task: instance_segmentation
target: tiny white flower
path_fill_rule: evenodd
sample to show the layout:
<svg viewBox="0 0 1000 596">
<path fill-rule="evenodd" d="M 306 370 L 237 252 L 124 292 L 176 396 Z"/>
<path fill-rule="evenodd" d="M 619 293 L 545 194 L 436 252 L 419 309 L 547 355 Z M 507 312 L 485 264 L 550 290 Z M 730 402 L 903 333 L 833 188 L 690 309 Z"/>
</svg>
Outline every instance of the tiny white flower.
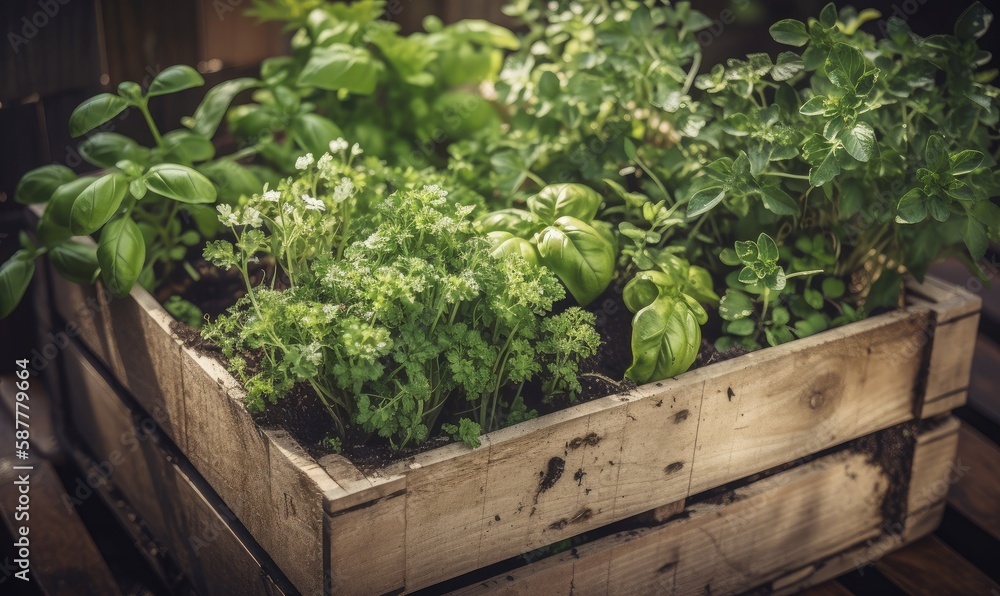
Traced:
<svg viewBox="0 0 1000 596">
<path fill-rule="evenodd" d="M 308 153 L 298 158 L 295 163 L 295 168 L 299 170 L 304 170 L 314 163 L 314 159 L 312 153 Z"/>
<path fill-rule="evenodd" d="M 268 190 L 261 195 L 261 197 L 264 201 L 273 202 L 278 202 L 280 198 L 281 194 L 278 190 Z"/>
<path fill-rule="evenodd" d="M 364 152 L 360 147 L 358 143 L 355 143 L 351 148 L 351 155 L 354 156 L 360 155 L 364 153 Z"/>
<path fill-rule="evenodd" d="M 333 161 L 333 156 L 329 153 L 324 153 L 317 162 L 318 169 L 323 170 L 329 168 Z"/>
<path fill-rule="evenodd" d="M 330 142 L 329 147 L 332 154 L 340 153 L 347 150 L 348 146 L 348 142 L 342 138 L 338 138 Z"/>
<path fill-rule="evenodd" d="M 242 215 L 241 222 L 244 225 L 248 225 L 255 228 L 259 228 L 263 223 L 260 211 L 251 206 L 247 206 Z"/>
<path fill-rule="evenodd" d="M 226 226 L 234 226 L 239 224 L 239 216 L 233 212 L 231 205 L 221 204 L 217 206 L 217 208 L 219 221 Z"/>
<path fill-rule="evenodd" d="M 347 177 L 341 179 L 340 183 L 335 187 L 333 195 L 334 200 L 339 203 L 344 201 L 348 198 L 353 195 L 355 188 L 353 182 Z"/>
<path fill-rule="evenodd" d="M 325 204 L 319 199 L 312 197 L 308 195 L 303 195 L 302 198 L 303 201 L 306 205 L 306 209 L 309 210 L 325 211 Z"/>
</svg>

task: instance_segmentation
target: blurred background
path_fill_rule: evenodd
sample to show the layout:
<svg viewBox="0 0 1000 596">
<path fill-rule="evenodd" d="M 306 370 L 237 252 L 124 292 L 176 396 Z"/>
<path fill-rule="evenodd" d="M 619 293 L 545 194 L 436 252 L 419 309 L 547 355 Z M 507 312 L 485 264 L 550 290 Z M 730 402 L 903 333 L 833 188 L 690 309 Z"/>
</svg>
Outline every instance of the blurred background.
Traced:
<svg viewBox="0 0 1000 596">
<path fill-rule="evenodd" d="M 0 30 L 4 34 L 0 62 L 0 263 L 16 250 L 23 209 L 13 201 L 14 188 L 25 171 L 54 162 L 82 172 L 90 166 L 81 160 L 67 129 L 70 112 L 84 100 L 103 91 L 114 90 L 121 81 L 148 82 L 162 69 L 175 64 L 191 65 L 204 75 L 206 86 L 155 100 L 151 106 L 155 120 L 177 127 L 181 117 L 191 114 L 207 88 L 230 78 L 258 75 L 258 65 L 263 59 L 288 53 L 290 34 L 273 23 L 261 23 L 243 14 L 253 3 L 249 0 L 7 0 L 0 1 Z M 826 0 L 695 0 L 692 5 L 713 20 L 713 26 L 698 35 L 706 57 L 702 72 L 724 59 L 762 51 L 775 55 L 780 49 L 767 32 L 768 25 L 782 18 L 806 19 L 819 13 Z M 81 512 L 107 560 L 124 573 L 135 593 L 161 593 L 166 589 L 144 565 L 129 538 L 115 528 L 112 516 L 91 499 L 90 510 Z M 483 18 L 515 29 L 519 26 L 502 13 L 503 0 L 389 0 L 386 18 L 399 23 L 404 32 L 420 31 L 423 18 L 434 13 L 447 23 L 467 18 Z M 863 27 L 877 36 L 890 16 L 902 17 L 917 34 L 926 35 L 949 29 L 968 4 L 963 0 L 870 0 L 856 4 L 856 8 L 877 8 L 884 17 Z M 35 326 L 30 295 L 14 315 L 0 322 L 0 373 L 11 372 L 14 356 L 29 353 L 34 346 Z M 977 368 L 999 370 L 1000 298 L 995 288 L 969 288 L 984 296 L 983 335 L 977 348 Z M 1000 407 L 987 402 L 969 416 L 978 416 L 982 429 L 994 434 L 1000 419 Z M 10 559 L 9 538 L 0 524 L 0 593 L 10 593 L 11 583 L 3 561 Z M 147 132 L 138 115 L 116 120 L 116 131 L 141 140 Z M 961 267 L 945 263 L 936 272 L 968 288 L 969 277 Z M 996 545 L 973 543 L 969 548 L 981 558 L 996 555 Z M 999 279 L 996 252 L 992 251 L 983 267 L 992 278 Z M 1000 34 L 995 27 L 982 42 L 987 49 L 995 48 Z M 990 394 L 997 390 L 987 380 L 985 386 L 970 390 L 970 400 L 975 401 L 975 393 Z"/>
</svg>

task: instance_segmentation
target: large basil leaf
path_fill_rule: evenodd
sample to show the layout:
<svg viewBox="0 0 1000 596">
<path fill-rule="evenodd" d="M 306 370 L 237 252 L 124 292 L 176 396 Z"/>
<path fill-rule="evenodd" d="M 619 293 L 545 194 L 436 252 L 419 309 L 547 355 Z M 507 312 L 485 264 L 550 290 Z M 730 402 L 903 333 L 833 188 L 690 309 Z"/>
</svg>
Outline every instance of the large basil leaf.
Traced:
<svg viewBox="0 0 1000 596">
<path fill-rule="evenodd" d="M 354 47 L 346 44 L 334 44 L 326 48 L 315 48 L 299 76 L 298 83 L 302 86 L 310 86 L 333 91 L 343 90 L 360 95 L 369 95 L 374 92 L 378 77 L 384 66 L 382 62 L 375 59 L 367 49 Z"/>
<path fill-rule="evenodd" d="M 610 284 L 615 264 L 615 255 L 613 246 L 598 232 L 588 224 L 574 217 L 565 216 L 557 219 L 553 225 L 546 228 L 538 235 L 537 244 L 542 263 L 556 274 L 581 306 L 585 306 L 599 296 Z"/>
<path fill-rule="evenodd" d="M 626 285 L 623 290 L 623 299 L 630 312 L 636 313 L 654 302 L 663 289 L 675 286 L 675 281 L 668 275 L 660 271 L 651 270 L 638 272 Z"/>
<path fill-rule="evenodd" d="M 668 378 L 684 372 L 693 364 L 701 344 L 701 332 L 700 325 L 707 321 L 707 313 L 694 299 L 680 295 L 662 295 L 636 314 L 632 323 L 633 330 L 631 343 L 633 358 L 632 364 L 626 372 L 626 377 L 640 384 Z"/>
<path fill-rule="evenodd" d="M 530 212 L 519 209 L 504 209 L 487 214 L 478 221 L 484 232 L 504 231 L 523 238 L 530 238 L 544 226 L 539 218 Z"/>
<path fill-rule="evenodd" d="M 116 133 L 95 133 L 80 144 L 79 149 L 80 155 L 91 164 L 104 168 L 114 168 L 119 161 L 128 160 L 139 163 L 146 161 L 149 156 L 149 150 L 141 146 L 132 139 Z"/>
<path fill-rule="evenodd" d="M 85 245 L 70 241 L 58 245 L 51 249 L 48 254 L 51 262 L 55 269 L 61 276 L 70 281 L 81 284 L 91 284 L 95 279 L 99 267 L 96 247 L 92 245 Z"/>
<path fill-rule="evenodd" d="M 167 68 L 156 75 L 149 87 L 146 95 L 150 97 L 173 93 L 199 86 L 204 85 L 204 80 L 200 74 L 192 67 L 185 65 L 176 65 Z"/>
<path fill-rule="evenodd" d="M 72 170 L 62 165 L 55 164 L 40 167 L 30 171 L 24 175 L 16 187 L 15 196 L 18 202 L 24 204 L 35 204 L 49 201 L 58 187 L 75 179 L 76 177 Z"/>
<path fill-rule="evenodd" d="M 34 273 L 35 267 L 32 255 L 29 251 L 23 249 L 16 252 L 9 261 L 0 266 L 0 318 L 6 318 L 18 305 L 26 291 Z"/>
<path fill-rule="evenodd" d="M 74 202 L 81 193 L 99 178 L 93 176 L 85 176 L 61 185 L 53 194 L 46 207 L 44 218 L 50 219 L 53 224 L 61 228 L 69 229 L 71 225 L 71 213 Z"/>
<path fill-rule="evenodd" d="M 205 161 L 211 159 L 215 154 L 215 148 L 211 141 L 207 138 L 187 130 L 176 130 L 163 135 L 163 143 L 167 150 L 167 158 L 186 163 Z"/>
<path fill-rule="evenodd" d="M 194 204 L 213 203 L 216 198 L 216 191 L 211 182 L 202 174 L 190 168 L 175 164 L 158 164 L 150 168 L 145 178 L 146 185 L 151 190 L 161 195 L 181 202 Z"/>
<path fill-rule="evenodd" d="M 572 183 L 548 185 L 536 194 L 526 199 L 529 210 L 547 223 L 551 223 L 561 216 L 571 216 L 589 224 L 594 218 L 603 200 L 600 194 L 585 185 Z"/>
<path fill-rule="evenodd" d="M 107 122 L 125 110 L 129 104 L 125 99 L 110 93 L 102 93 L 85 101 L 76 108 L 70 115 L 69 130 L 72 137 L 80 136 L 93 129 Z"/>
<path fill-rule="evenodd" d="M 145 261 L 145 244 L 140 229 L 130 217 L 120 216 L 107 224 L 102 231 L 97 250 L 97 257 L 101 268 L 102 278 L 109 291 L 116 297 L 123 297 L 127 295 L 139 277 Z"/>
<path fill-rule="evenodd" d="M 69 229 L 76 235 L 88 235 L 96 231 L 110 219 L 120 207 L 128 187 L 127 177 L 119 173 L 104 175 L 85 188 L 73 202 L 70 212 L 70 222 Z"/>
<path fill-rule="evenodd" d="M 207 138 L 214 136 L 228 107 L 237 94 L 258 85 L 258 80 L 250 78 L 240 78 L 223 82 L 209 90 L 191 118 L 185 122 L 190 128 L 192 132 Z"/>
<path fill-rule="evenodd" d="M 534 245 L 522 238 L 515 236 L 509 232 L 495 231 L 486 235 L 493 245 L 491 253 L 493 256 L 501 259 L 511 254 L 517 254 L 530 263 L 538 266 L 538 253 Z"/>
</svg>

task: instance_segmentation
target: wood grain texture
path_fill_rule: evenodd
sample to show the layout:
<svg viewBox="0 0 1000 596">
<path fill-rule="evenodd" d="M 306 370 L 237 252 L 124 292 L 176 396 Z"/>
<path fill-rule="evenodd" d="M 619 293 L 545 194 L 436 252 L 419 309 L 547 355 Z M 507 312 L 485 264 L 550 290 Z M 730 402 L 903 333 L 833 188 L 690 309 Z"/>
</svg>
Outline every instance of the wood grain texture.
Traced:
<svg viewBox="0 0 1000 596">
<path fill-rule="evenodd" d="M 4 449 L 5 456 L 0 459 L 0 515 L 14 538 L 20 537 L 20 527 L 28 527 L 31 552 L 31 565 L 29 574 L 46 595 L 57 596 L 83 594 L 98 595 L 119 593 L 120 589 L 90 534 L 73 507 L 69 507 L 64 487 L 53 464 L 34 453 L 26 460 L 14 459 L 13 452 Z M 0 439 L 7 447 L 14 444 L 14 418 L 6 411 L 0 408 Z M 15 519 L 21 486 L 28 486 L 30 499 L 30 520 Z M 21 568 L 8 558 L 8 572 L 4 575 L 5 593 L 17 592 L 15 584 L 22 581 L 11 576 Z M 24 474 L 30 475 L 29 485 L 14 484 Z M 16 470 L 13 466 L 32 466 L 32 470 Z"/>
<path fill-rule="evenodd" d="M 70 403 L 78 430 L 94 461 L 99 474 L 116 487 L 137 512 L 152 534 L 165 546 L 167 555 L 201 593 L 223 595 L 232 593 L 269 595 L 282 593 L 231 526 L 236 517 L 229 511 L 216 509 L 205 497 L 187 472 L 165 451 L 158 446 L 155 421 L 129 409 L 101 375 L 72 345 L 65 354 L 68 367 L 77 383 L 69 389 Z"/>
<path fill-rule="evenodd" d="M 1000 464 L 1000 448 L 967 425 L 963 425 L 959 436 L 958 457 L 955 463 L 955 480 L 952 484 L 948 496 L 949 504 L 995 538 L 1000 540 Z"/>
<path fill-rule="evenodd" d="M 1000 586 L 938 539 L 934 537 L 926 537 L 910 545 L 887 556 L 875 564 L 879 571 L 908 594 L 912 596 L 937 596 L 942 594 L 987 595 L 1000 593 Z"/>
<path fill-rule="evenodd" d="M 864 455 L 841 451 L 743 487 L 714 502 L 688 506 L 685 517 L 662 525 L 603 538 L 455 592 L 459 594 L 588 594 L 597 593 L 734 594 L 764 585 L 780 593 L 788 593 L 827 581 L 852 567 L 864 567 L 873 560 L 928 533 L 941 517 L 941 502 L 911 513 L 905 525 L 894 534 L 884 534 L 880 503 L 889 485 L 882 469 L 869 463 Z M 931 434 L 922 435 L 916 444 L 911 479 L 911 494 L 924 494 L 945 478 L 940 462 L 954 446 L 958 423 L 951 420 Z"/>
</svg>

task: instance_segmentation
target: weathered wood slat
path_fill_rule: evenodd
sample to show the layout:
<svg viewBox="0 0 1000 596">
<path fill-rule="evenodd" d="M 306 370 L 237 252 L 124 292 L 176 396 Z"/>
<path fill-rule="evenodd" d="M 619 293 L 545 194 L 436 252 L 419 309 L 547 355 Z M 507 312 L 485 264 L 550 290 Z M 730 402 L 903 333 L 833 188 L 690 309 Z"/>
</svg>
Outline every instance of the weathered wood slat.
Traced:
<svg viewBox="0 0 1000 596">
<path fill-rule="evenodd" d="M 963 425 L 961 430 L 956 464 L 948 498 L 949 504 L 995 538 L 1000 540 L 1000 461 L 1000 448 L 967 425 Z"/>
<path fill-rule="evenodd" d="M 808 589 L 800 593 L 804 596 L 853 596 L 853 593 L 841 584 L 835 581 L 829 581 Z"/>
<path fill-rule="evenodd" d="M 927 537 L 893 553 L 876 563 L 877 569 L 908 594 L 912 596 L 938 596 L 942 594 L 1000 594 L 1000 586 L 938 539 L 934 537 Z"/>
<path fill-rule="evenodd" d="M 794 591 L 829 579 L 830 559 L 838 559 L 837 576 L 848 565 L 866 565 L 873 557 L 917 539 L 933 528 L 942 511 L 938 502 L 911 513 L 905 526 L 895 534 L 883 535 L 883 517 L 879 507 L 889 482 L 882 469 L 869 463 L 865 455 L 842 451 L 747 485 L 717 502 L 688 506 L 686 517 L 656 527 L 641 529 L 604 538 L 455 592 L 459 594 L 571 594 L 696 593 L 733 594 L 766 584 L 778 592 Z M 946 479 L 939 457 L 930 452 L 954 453 L 957 437 L 957 423 L 950 421 L 916 442 L 911 475 L 910 500 Z M 815 562 L 802 568 L 804 561 Z"/>
<path fill-rule="evenodd" d="M 68 370 L 79 384 L 68 389 L 71 410 L 81 437 L 96 460 L 98 473 L 113 484 L 129 502 L 138 506 L 143 521 L 155 537 L 167 547 L 167 554 L 200 592 L 208 594 L 253 594 L 270 595 L 283 593 L 231 526 L 235 516 L 212 505 L 170 454 L 157 446 L 156 421 L 146 416 L 136 419 L 137 413 L 129 409 L 101 375 L 73 345 L 64 353 Z"/>
<path fill-rule="evenodd" d="M 15 540 L 20 539 L 20 527 L 27 527 L 31 552 L 30 578 L 47 594 L 54 596 L 82 594 L 102 595 L 119 593 L 120 589 L 90 534 L 72 507 L 68 507 L 62 482 L 52 464 L 34 453 L 26 460 L 15 459 L 12 452 L 4 449 L 5 457 L 0 458 L 0 514 Z M 6 447 L 14 444 L 14 417 L 0 408 L 0 439 Z M 21 486 L 27 486 L 30 499 L 29 519 L 16 520 L 18 501 Z M 4 578 L 5 590 L 16 591 L 15 586 L 23 581 L 12 576 L 22 568 L 8 558 L 8 571 Z M 19 485 L 14 483 L 24 474 L 30 475 L 29 485 Z M 17 470 L 14 466 L 32 466 L 32 470 Z"/>
</svg>

